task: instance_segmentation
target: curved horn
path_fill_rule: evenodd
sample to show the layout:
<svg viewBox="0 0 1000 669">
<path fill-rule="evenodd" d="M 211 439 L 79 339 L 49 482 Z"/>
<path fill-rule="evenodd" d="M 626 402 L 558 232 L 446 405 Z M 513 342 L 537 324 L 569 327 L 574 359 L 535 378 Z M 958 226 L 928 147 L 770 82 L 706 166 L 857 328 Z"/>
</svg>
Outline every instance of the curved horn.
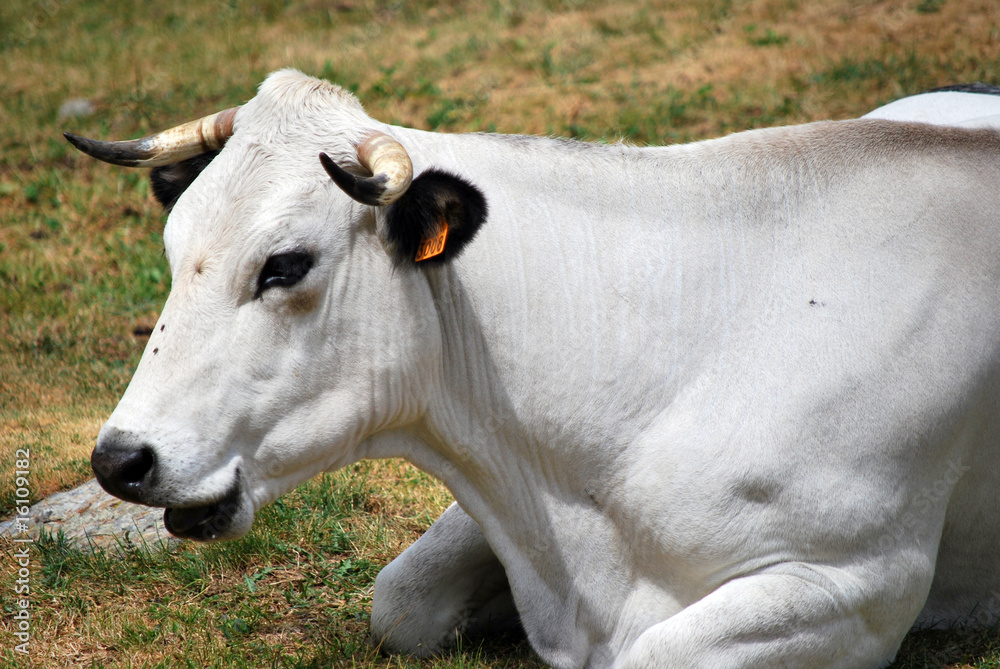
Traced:
<svg viewBox="0 0 1000 669">
<path fill-rule="evenodd" d="M 238 106 L 175 127 L 144 138 L 126 141 L 107 142 L 90 139 L 64 132 L 65 138 L 78 149 L 96 159 L 113 164 L 132 167 L 153 167 L 173 164 L 210 151 L 221 149 L 233 133 L 233 123 Z"/>
<path fill-rule="evenodd" d="M 413 175 L 412 163 L 404 147 L 397 141 L 385 133 L 377 132 L 370 136 L 357 147 L 357 157 L 361 166 L 372 173 L 372 177 L 358 177 L 346 171 L 338 165 L 325 153 L 320 153 L 320 160 L 328 174 L 343 191 L 355 200 L 367 205 L 382 206 L 392 203 L 404 194 L 411 183 Z"/>
</svg>

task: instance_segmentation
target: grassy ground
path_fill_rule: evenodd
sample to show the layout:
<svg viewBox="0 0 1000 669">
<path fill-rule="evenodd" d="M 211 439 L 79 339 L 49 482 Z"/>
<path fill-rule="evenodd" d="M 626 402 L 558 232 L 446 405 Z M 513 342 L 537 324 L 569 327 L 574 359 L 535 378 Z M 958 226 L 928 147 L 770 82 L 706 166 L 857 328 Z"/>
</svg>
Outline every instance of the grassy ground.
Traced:
<svg viewBox="0 0 1000 669">
<path fill-rule="evenodd" d="M 993 0 L 816 1 L 776 0 L 683 0 L 608 4 L 584 0 L 388 2 L 382 0 L 134 3 L 124 0 L 6 0 L 0 12 L 0 516 L 13 509 L 15 449 L 30 449 L 32 498 L 36 499 L 89 477 L 88 458 L 97 430 L 124 389 L 170 283 L 161 248 L 162 215 L 150 199 L 145 174 L 97 164 L 69 150 L 60 131 L 110 138 L 132 137 L 247 100 L 268 72 L 288 65 L 354 89 L 372 115 L 387 121 L 446 132 L 477 130 L 533 133 L 656 144 L 697 139 L 751 127 L 855 116 L 896 97 L 959 81 L 1000 82 L 1000 6 Z M 123 558 L 75 552 L 55 538 L 37 547 L 33 582 L 33 665 L 130 667 L 535 666 L 526 646 L 470 647 L 432 664 L 383 659 L 365 645 L 368 592 L 376 570 L 418 535 L 449 500 L 440 485 L 401 463 L 378 463 L 316 480 L 263 511 L 250 537 L 220 546 L 185 545 L 169 554 L 153 555 L 138 546 Z M 919 634 L 908 637 L 896 667 L 1000 666 L 997 635 Z M 31 666 L 12 652 L 13 587 L 0 585 L 0 665 Z M 91 99 L 97 112 L 84 118 L 58 118 L 61 103 L 76 96 Z M 0 570 L 12 579 L 14 560 L 8 553 Z"/>
</svg>

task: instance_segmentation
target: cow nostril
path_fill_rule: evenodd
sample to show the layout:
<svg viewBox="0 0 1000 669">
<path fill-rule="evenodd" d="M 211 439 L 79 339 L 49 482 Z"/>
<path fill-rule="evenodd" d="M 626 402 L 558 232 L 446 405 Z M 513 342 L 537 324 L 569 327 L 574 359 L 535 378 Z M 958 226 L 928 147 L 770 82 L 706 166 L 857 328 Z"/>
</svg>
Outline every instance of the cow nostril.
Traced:
<svg viewBox="0 0 1000 669">
<path fill-rule="evenodd" d="M 128 454 L 120 464 L 121 469 L 119 475 L 121 483 L 128 485 L 136 485 L 142 482 L 153 466 L 154 462 L 154 457 L 150 448 L 141 448 Z"/>
<path fill-rule="evenodd" d="M 152 482 L 156 459 L 153 450 L 147 446 L 136 448 L 107 447 L 100 444 L 92 454 L 91 463 L 99 483 L 108 493 L 128 501 L 141 502 L 147 494 Z"/>
</svg>

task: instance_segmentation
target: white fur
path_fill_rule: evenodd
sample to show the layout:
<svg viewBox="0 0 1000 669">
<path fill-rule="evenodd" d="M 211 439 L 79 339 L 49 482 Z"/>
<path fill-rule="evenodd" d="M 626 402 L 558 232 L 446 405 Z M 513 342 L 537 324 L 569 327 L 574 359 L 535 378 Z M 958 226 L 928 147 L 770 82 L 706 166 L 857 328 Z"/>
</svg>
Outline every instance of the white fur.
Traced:
<svg viewBox="0 0 1000 669">
<path fill-rule="evenodd" d="M 909 96 L 880 107 L 867 114 L 862 118 L 921 122 L 930 124 L 959 126 L 977 122 L 981 119 L 987 119 L 1000 116 L 1000 96 L 957 91 L 942 91 Z"/>
<path fill-rule="evenodd" d="M 1000 144 L 995 133 L 867 120 L 757 131 L 687 146 L 645 149 L 475 135 L 441 135 L 383 126 L 340 91 L 286 70 L 270 77 L 237 117 L 236 136 L 176 204 L 164 234 L 174 285 L 135 377 L 105 430 L 153 447 L 161 482 L 155 502 L 166 506 L 216 499 L 237 469 L 244 474 L 243 506 L 251 513 L 316 473 L 366 457 L 403 456 L 445 481 L 459 502 L 377 579 L 372 634 L 385 648 L 422 654 L 436 651 L 476 620 L 509 624 L 504 577 L 534 649 L 555 667 L 876 667 L 889 661 L 913 623 L 994 622 L 1000 602 L 1000 525 L 994 512 L 1000 487 Z M 419 271 L 393 268 L 377 237 L 379 212 L 352 202 L 330 182 L 316 158 L 320 150 L 347 161 L 353 143 L 376 127 L 393 135 L 408 149 L 417 171 L 439 166 L 482 188 L 491 213 L 477 240 L 451 266 Z M 315 251 L 318 261 L 301 285 L 253 296 L 257 274 L 268 255 L 297 248 Z"/>
</svg>

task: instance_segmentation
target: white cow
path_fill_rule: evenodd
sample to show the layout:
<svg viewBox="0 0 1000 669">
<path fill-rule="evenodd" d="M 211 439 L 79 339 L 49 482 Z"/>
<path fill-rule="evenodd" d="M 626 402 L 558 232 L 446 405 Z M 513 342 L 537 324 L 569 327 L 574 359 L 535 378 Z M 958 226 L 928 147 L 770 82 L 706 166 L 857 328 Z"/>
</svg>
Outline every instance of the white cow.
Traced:
<svg viewBox="0 0 1000 669">
<path fill-rule="evenodd" d="M 425 655 L 447 646 L 462 629 L 510 625 L 516 612 L 535 651 L 554 667 L 874 667 L 887 663 L 912 625 L 993 623 L 1000 606 L 1000 190 L 1000 134 L 994 129 L 965 129 L 860 119 L 754 131 L 690 145 L 646 148 L 488 135 L 441 135 L 389 126 L 368 117 L 352 95 L 287 69 L 270 76 L 252 101 L 232 111 L 138 142 L 105 144 L 73 138 L 84 150 L 114 163 L 166 165 L 153 172 L 157 197 L 173 209 L 163 234 L 174 285 L 131 384 L 100 435 L 91 461 L 104 488 L 126 499 L 166 508 L 166 525 L 178 536 L 220 540 L 245 534 L 258 509 L 313 475 L 364 458 L 403 457 L 443 480 L 458 500 L 429 531 L 377 577 L 371 631 L 383 648 Z"/>
</svg>

